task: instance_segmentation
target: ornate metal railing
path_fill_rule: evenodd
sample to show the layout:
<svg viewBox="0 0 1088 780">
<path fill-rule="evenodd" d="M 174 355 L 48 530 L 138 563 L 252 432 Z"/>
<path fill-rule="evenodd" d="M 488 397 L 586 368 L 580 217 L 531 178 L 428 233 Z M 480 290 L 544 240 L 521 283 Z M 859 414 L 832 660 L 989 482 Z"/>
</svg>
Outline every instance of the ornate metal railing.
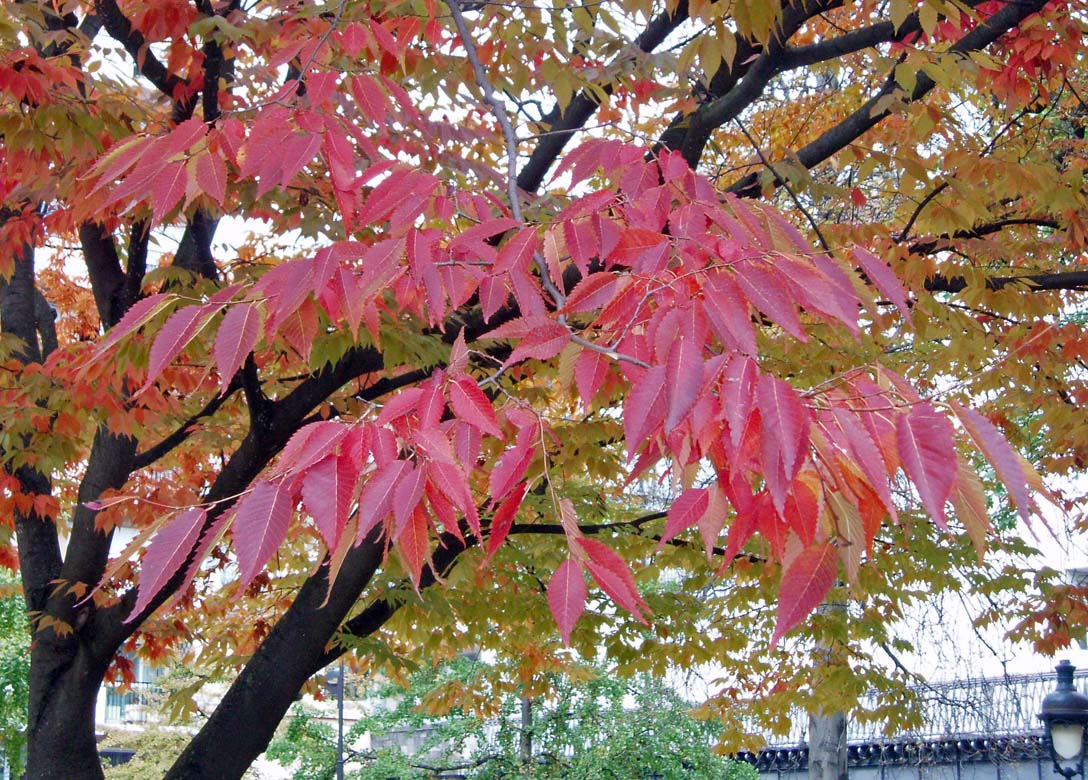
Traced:
<svg viewBox="0 0 1088 780">
<path fill-rule="evenodd" d="M 1056 687 L 1056 673 L 970 679 L 915 686 L 912 690 L 918 700 L 923 723 L 919 729 L 895 734 L 895 740 L 929 740 L 960 738 L 1037 735 L 1042 733 L 1041 725 L 1036 716 L 1044 696 Z M 848 724 L 848 742 L 852 744 L 881 742 L 889 739 L 880 723 L 865 723 L 854 717 Z M 793 719 L 793 727 L 787 736 L 768 739 L 773 746 L 780 747 L 807 743 L 808 716 L 799 711 Z M 1088 670 L 1082 670 L 1075 673 L 1077 687 L 1083 689 L 1088 681 Z M 873 709 L 877 706 L 876 696 L 861 700 L 861 709 Z"/>
<path fill-rule="evenodd" d="M 159 686 L 149 682 L 135 682 L 124 692 L 113 688 L 107 689 L 105 707 L 105 722 L 109 724 L 130 723 L 144 723 L 155 719 L 156 712 L 154 708 L 161 690 Z"/>
</svg>

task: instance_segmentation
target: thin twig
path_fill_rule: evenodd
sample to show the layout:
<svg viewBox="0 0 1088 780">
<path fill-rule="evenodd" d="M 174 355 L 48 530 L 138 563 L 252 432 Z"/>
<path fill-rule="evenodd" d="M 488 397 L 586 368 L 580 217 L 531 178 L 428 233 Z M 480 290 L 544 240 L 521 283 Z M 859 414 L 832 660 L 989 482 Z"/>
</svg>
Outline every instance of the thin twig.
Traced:
<svg viewBox="0 0 1088 780">
<path fill-rule="evenodd" d="M 444 0 L 450 9 L 454 23 L 466 52 L 466 56 L 472 67 L 475 82 L 482 94 L 483 99 L 490 109 L 502 131 L 506 147 L 507 177 L 507 191 L 512 217 L 519 222 L 524 222 L 517 185 L 518 163 L 517 159 L 518 145 L 517 134 L 508 114 L 506 104 L 490 82 L 485 68 L 479 57 L 475 44 L 465 21 L 459 0 Z M 542 256 L 536 252 L 535 260 L 539 270 L 542 284 L 558 308 L 566 298 L 550 278 L 546 264 Z"/>
<path fill-rule="evenodd" d="M 824 250 L 830 254 L 834 254 L 826 240 L 813 216 L 802 203 L 785 176 L 781 176 L 765 155 L 760 147 L 739 118 L 735 118 L 734 122 L 748 141 L 761 161 L 778 181 L 780 181 L 794 203 L 808 221 Z"/>
</svg>

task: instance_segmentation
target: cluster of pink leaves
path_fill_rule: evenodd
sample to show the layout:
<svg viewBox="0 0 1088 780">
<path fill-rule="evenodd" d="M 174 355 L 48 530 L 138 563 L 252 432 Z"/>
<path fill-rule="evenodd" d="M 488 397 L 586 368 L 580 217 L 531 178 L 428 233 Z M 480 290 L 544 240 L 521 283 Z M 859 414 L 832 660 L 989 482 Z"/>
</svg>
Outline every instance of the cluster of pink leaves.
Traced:
<svg viewBox="0 0 1088 780">
<path fill-rule="evenodd" d="M 863 249 L 854 250 L 850 264 L 816 251 L 779 213 L 720 195 L 675 154 L 648 161 L 642 149 L 613 142 L 591 142 L 569 154 L 560 171 L 576 186 L 599 174 L 610 184 L 574 201 L 546 226 L 520 224 L 493 198 L 449 191 L 434 175 L 381 161 L 356 176 L 355 148 L 331 121 L 308 129 L 296 113 L 290 131 L 275 106 L 257 119 L 248 137 L 210 145 L 229 155 L 241 178 L 257 178 L 262 188 L 286 182 L 321 148 L 348 233 L 374 237 L 334 243 L 314 256 L 280 264 L 251 286 L 231 285 L 207 301 L 175 310 L 155 334 L 144 393 L 204 328 L 218 322 L 213 352 L 224 391 L 248 354 L 279 337 L 306 359 L 313 340 L 327 324 L 366 329 L 379 349 L 381 312 L 410 313 L 436 325 L 477 295 L 486 322 L 502 314 L 502 323 L 484 338 L 509 340 L 513 347 L 505 365 L 555 358 L 577 336 L 576 387 L 587 410 L 609 378 L 630 385 L 622 409 L 632 480 L 663 461 L 676 471 L 709 462 L 717 475 L 712 484 L 683 491 L 668 514 L 663 541 L 696 526 L 710 551 L 726 532 L 725 563 L 758 532 L 784 567 L 775 642 L 820 603 L 836 580 L 840 560 L 850 575 L 886 517 L 897 517 L 890 486 L 901 470 L 912 482 L 927 512 L 944 527 L 946 503 L 979 505 L 978 483 L 965 479 L 950 419 L 890 371 L 855 372 L 830 389 L 804 391 L 760 369 L 756 323 L 805 342 L 807 319 L 824 321 L 858 338 L 862 283 L 855 268 L 908 318 L 907 294 L 890 268 Z M 460 340 L 447 367 L 391 398 L 373 420 L 317 423 L 299 431 L 271 470 L 210 527 L 201 508 L 182 512 L 160 531 L 147 550 L 139 600 L 146 605 L 201 541 L 205 547 L 230 522 L 243 585 L 261 571 L 284 540 L 297 505 L 312 516 L 333 560 L 378 527 L 417 583 L 438 530 L 461 536 L 460 518 L 478 539 L 483 532 L 479 511 L 492 512 L 488 557 L 503 543 L 530 483 L 528 469 L 547 429 L 539 414 L 511 400 L 498 409 L 469 373 L 469 353 Z M 566 640 L 587 603 L 586 572 L 613 601 L 642 619 L 646 609 L 627 564 L 609 546 L 581 534 L 570 502 L 558 502 L 570 553 L 548 584 L 548 602 Z M 1032 506 L 1024 464 L 993 426 L 977 413 L 957 408 L 962 425 L 993 464 L 1025 516 Z M 142 299 L 98 348 L 97 357 L 175 304 L 171 293 Z M 159 156 L 196 144 L 183 124 L 142 152 Z M 480 457 L 485 437 L 501 441 L 506 450 L 490 464 Z M 433 225 L 453 224 L 455 213 L 475 224 L 453 235 Z M 563 290 L 574 266 L 580 279 L 568 295 L 549 295 L 544 288 Z M 258 150 L 295 144 L 300 152 L 271 158 Z M 486 473 L 487 497 L 474 496 L 472 474 Z M 132 197 L 127 177 L 109 197 Z M 115 161 L 104 166 L 102 181 L 120 174 Z M 156 213 L 168 212 L 173 194 L 155 205 Z"/>
</svg>

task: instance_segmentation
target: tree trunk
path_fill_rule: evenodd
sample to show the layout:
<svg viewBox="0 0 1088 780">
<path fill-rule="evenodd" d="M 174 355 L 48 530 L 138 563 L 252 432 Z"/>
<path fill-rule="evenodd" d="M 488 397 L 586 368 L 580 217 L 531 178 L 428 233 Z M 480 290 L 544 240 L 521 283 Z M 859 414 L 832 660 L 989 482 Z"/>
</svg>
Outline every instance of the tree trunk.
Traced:
<svg viewBox="0 0 1088 780">
<path fill-rule="evenodd" d="M 102 780 L 103 776 L 95 733 L 95 712 L 96 700 L 105 669 L 89 660 L 88 653 L 78 651 L 78 643 L 70 638 L 60 639 L 47 629 L 44 636 L 39 634 L 32 651 L 30 690 L 30 709 L 28 723 L 26 780 Z"/>
<path fill-rule="evenodd" d="M 809 725 L 809 757 L 808 764 L 809 780 L 847 780 L 847 760 L 846 715 L 841 712 L 825 713 L 821 711 L 810 714 Z"/>
<path fill-rule="evenodd" d="M 520 702 L 521 706 L 521 725 L 519 751 L 522 765 L 528 765 L 532 759 L 532 731 L 533 719 L 532 700 L 527 697 L 522 697 Z"/>
</svg>

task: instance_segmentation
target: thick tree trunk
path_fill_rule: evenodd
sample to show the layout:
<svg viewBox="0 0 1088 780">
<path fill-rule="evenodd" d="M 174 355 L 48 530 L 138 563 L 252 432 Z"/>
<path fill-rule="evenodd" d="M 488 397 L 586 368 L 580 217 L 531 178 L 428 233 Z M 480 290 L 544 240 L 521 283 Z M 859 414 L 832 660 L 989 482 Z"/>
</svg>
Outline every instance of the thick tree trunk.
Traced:
<svg viewBox="0 0 1088 780">
<path fill-rule="evenodd" d="M 71 638 L 59 639 L 49 630 L 37 638 L 32 653 L 30 688 L 30 709 L 28 723 L 26 780 L 102 780 L 103 776 L 95 735 L 95 707 L 98 692 L 105 669 L 99 664 L 90 661 L 87 653 L 78 651 L 78 643 Z"/>
<path fill-rule="evenodd" d="M 276 728 L 294 701 L 302 685 L 328 661 L 326 648 L 381 561 L 384 549 L 375 532 L 359 547 L 350 552 L 325 604 L 328 584 L 324 574 L 308 579 L 291 606 L 262 643 L 202 729 L 192 740 L 163 780 L 238 780 L 271 740 Z"/>
</svg>

